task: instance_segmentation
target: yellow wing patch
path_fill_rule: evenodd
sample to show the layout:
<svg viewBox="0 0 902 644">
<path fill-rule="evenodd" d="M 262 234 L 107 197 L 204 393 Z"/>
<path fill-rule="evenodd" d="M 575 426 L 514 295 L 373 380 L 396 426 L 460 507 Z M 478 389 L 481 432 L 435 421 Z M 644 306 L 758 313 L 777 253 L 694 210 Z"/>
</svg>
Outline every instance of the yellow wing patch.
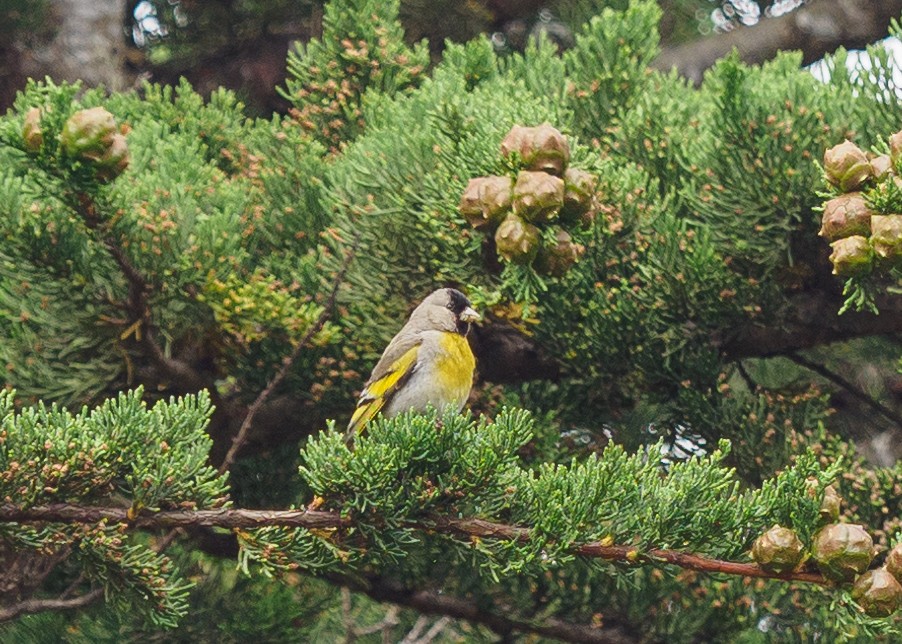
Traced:
<svg viewBox="0 0 902 644">
<path fill-rule="evenodd" d="M 399 387 L 411 373 L 416 363 L 419 345 L 416 345 L 403 354 L 393 363 L 382 377 L 368 384 L 363 391 L 350 421 L 348 428 L 350 434 L 360 433 L 372 417 L 379 412 Z"/>
</svg>

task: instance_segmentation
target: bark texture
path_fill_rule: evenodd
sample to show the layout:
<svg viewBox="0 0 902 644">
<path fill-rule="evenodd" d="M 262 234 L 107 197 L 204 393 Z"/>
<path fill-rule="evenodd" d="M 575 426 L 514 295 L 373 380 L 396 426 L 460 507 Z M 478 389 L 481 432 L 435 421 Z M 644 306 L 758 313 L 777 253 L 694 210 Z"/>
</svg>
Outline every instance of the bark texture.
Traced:
<svg viewBox="0 0 902 644">
<path fill-rule="evenodd" d="M 121 0 L 53 0 L 47 15 L 53 29 L 49 40 L 29 41 L 29 34 L 22 34 L 16 46 L 19 56 L 19 71 L 24 77 L 41 78 L 49 76 L 55 81 L 69 81 L 82 80 L 88 86 L 104 85 L 111 90 L 125 90 L 134 83 L 134 76 L 126 70 L 125 2 Z"/>
</svg>

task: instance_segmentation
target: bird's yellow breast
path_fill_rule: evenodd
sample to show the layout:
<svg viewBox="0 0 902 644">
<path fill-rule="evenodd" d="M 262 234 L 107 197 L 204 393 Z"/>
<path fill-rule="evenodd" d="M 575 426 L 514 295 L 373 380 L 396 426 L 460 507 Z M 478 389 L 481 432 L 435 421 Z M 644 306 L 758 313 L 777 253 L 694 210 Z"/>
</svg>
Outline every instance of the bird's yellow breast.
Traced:
<svg viewBox="0 0 902 644">
<path fill-rule="evenodd" d="M 448 390 L 466 390 L 464 397 L 468 394 L 473 382 L 473 376 L 475 368 L 475 358 L 465 337 L 455 333 L 443 333 L 440 340 L 441 352 L 437 358 L 436 371 L 442 386 Z"/>
</svg>

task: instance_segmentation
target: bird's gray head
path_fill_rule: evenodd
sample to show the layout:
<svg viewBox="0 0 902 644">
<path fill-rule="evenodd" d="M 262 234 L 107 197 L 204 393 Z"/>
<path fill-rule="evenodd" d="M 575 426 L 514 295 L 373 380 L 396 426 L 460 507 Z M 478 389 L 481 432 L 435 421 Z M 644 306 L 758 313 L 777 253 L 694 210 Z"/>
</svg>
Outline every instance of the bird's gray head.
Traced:
<svg viewBox="0 0 902 644">
<path fill-rule="evenodd" d="M 454 332 L 464 335 L 468 333 L 471 323 L 479 320 L 480 316 L 472 307 L 466 296 L 458 290 L 451 288 L 443 288 L 435 291 L 425 298 L 411 315 L 411 322 L 423 320 L 427 320 L 437 327 L 447 331 Z"/>
</svg>

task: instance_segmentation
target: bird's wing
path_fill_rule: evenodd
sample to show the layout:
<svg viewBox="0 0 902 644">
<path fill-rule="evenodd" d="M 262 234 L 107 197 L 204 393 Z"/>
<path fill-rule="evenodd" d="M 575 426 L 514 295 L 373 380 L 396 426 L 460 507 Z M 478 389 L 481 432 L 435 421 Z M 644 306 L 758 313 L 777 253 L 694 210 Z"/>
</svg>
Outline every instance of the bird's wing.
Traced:
<svg viewBox="0 0 902 644">
<path fill-rule="evenodd" d="M 383 408 L 396 392 L 410 377 L 416 369 L 418 353 L 422 342 L 417 342 L 392 361 L 384 358 L 389 358 L 388 351 L 376 367 L 370 381 L 362 392 L 348 427 L 348 434 L 353 435 L 361 432 L 370 419 Z"/>
</svg>

